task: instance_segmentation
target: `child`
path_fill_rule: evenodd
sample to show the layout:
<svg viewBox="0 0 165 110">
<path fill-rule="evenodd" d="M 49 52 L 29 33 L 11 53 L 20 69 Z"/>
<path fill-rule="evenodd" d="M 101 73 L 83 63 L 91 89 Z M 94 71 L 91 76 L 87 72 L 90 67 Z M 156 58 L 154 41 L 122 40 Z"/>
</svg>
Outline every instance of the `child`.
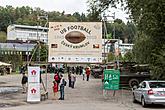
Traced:
<svg viewBox="0 0 165 110">
<path fill-rule="evenodd" d="M 57 100 L 58 87 L 58 83 L 55 81 L 53 81 L 53 85 L 54 83 L 53 87 L 54 99 Z"/>
</svg>

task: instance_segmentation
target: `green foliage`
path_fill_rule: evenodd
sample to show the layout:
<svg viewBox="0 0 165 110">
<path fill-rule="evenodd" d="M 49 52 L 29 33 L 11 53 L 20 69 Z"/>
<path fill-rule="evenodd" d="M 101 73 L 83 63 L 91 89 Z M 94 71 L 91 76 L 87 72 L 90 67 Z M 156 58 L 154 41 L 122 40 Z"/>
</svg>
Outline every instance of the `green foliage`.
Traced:
<svg viewBox="0 0 165 110">
<path fill-rule="evenodd" d="M 64 10 L 62 13 L 55 11 L 47 12 L 39 8 L 32 9 L 32 8 L 27 6 L 17 7 L 15 8 L 11 6 L 8 6 L 4 7 L 0 6 L 0 31 L 8 32 L 7 31 L 7 26 L 11 24 L 15 24 L 26 25 L 36 26 L 37 24 L 43 26 L 46 24 L 47 20 L 45 19 L 38 19 L 38 16 L 41 16 L 48 15 L 49 21 L 52 22 L 64 22 L 62 21 L 69 22 L 87 21 L 91 20 L 87 18 L 87 17 L 84 13 L 80 14 L 77 12 L 76 11 L 73 15 L 69 14 L 65 14 Z"/>
<path fill-rule="evenodd" d="M 154 41 L 148 37 L 143 33 L 139 33 L 135 40 L 135 44 L 133 48 L 133 51 L 137 62 L 140 63 L 149 63 L 151 59 L 151 56 L 152 50 L 154 47 Z"/>
<path fill-rule="evenodd" d="M 156 49 L 154 50 L 153 51 L 151 55 L 151 59 L 152 59 L 150 63 L 151 64 L 151 68 L 153 76 L 153 78 L 158 79 L 165 79 L 165 74 L 164 76 L 165 70 L 165 44 L 163 44 L 162 48 L 158 48 L 161 50 L 157 51 Z"/>
<path fill-rule="evenodd" d="M 163 0 L 145 0 L 141 1 L 137 0 L 127 0 L 128 8 L 130 10 L 132 17 L 134 21 L 137 25 L 138 29 L 140 32 L 140 34 L 139 35 L 143 37 L 139 37 L 135 44 L 135 53 L 136 57 L 139 62 L 145 62 L 150 64 L 153 75 L 153 77 L 158 79 L 165 78 L 165 73 L 164 75 L 165 68 L 163 67 L 164 65 L 165 64 L 161 62 L 164 62 L 164 53 L 165 49 L 163 48 L 165 43 L 165 33 L 164 29 L 165 25 L 164 21 L 165 5 L 165 1 Z"/>
<path fill-rule="evenodd" d="M 154 78 L 156 76 L 157 79 L 165 77 L 164 70 L 165 72 L 165 68 L 161 66 L 165 64 L 161 62 L 165 61 L 164 60 L 164 53 L 165 49 L 163 48 L 165 43 L 165 33 L 164 29 L 165 25 L 164 19 L 165 11 L 165 1 L 163 0 L 125 0 L 126 7 L 124 8 L 127 8 L 131 16 L 130 15 L 131 18 L 137 26 L 139 32 L 135 40 L 135 45 L 133 51 L 137 62 L 142 63 L 149 63 L 153 73 Z M 120 3 L 124 3 L 123 0 L 97 0 L 100 1 L 100 6 L 104 9 L 108 9 L 110 5 L 115 7 L 120 1 Z M 135 30 L 131 31 L 134 32 L 130 34 L 136 35 L 135 32 Z M 128 28 L 129 31 L 133 29 L 131 29 Z"/>
<path fill-rule="evenodd" d="M 133 53 L 129 51 L 130 52 L 128 52 L 124 55 L 123 60 L 125 62 L 134 62 L 134 57 Z"/>
<path fill-rule="evenodd" d="M 94 21 L 92 22 L 101 21 L 101 16 L 102 10 L 99 5 L 99 1 L 97 0 L 88 0 L 88 2 L 86 2 L 90 5 L 88 5 L 89 9 L 87 10 L 88 12 L 88 17 L 89 21 Z"/>
<path fill-rule="evenodd" d="M 114 54 L 110 52 L 109 54 L 108 52 L 108 62 L 114 61 L 115 59 L 115 55 Z"/>
<path fill-rule="evenodd" d="M 112 34 L 110 32 L 108 35 L 107 33 L 106 39 L 112 39 Z"/>
<path fill-rule="evenodd" d="M 39 61 L 39 57 L 40 57 L 40 61 L 43 61 L 43 62 L 47 60 L 47 56 L 48 56 L 48 47 L 45 44 L 40 44 L 40 47 L 38 43 L 32 51 L 33 54 L 34 54 L 32 59 L 33 61 Z M 40 56 L 39 56 L 40 55 Z"/>
<path fill-rule="evenodd" d="M 0 41 L 1 43 L 4 42 L 2 43 L 6 42 L 7 37 L 5 32 L 0 31 Z"/>
<path fill-rule="evenodd" d="M 117 39 L 120 38 L 123 42 L 128 43 L 133 43 L 134 39 L 135 35 L 136 37 L 137 31 L 136 27 L 133 23 L 129 22 L 126 24 L 121 20 L 120 19 L 116 19 L 114 23 L 107 23 L 106 28 L 107 26 L 107 32 L 108 36 L 106 37 L 111 38 Z"/>
<path fill-rule="evenodd" d="M 22 56 L 20 55 L 13 55 L 15 54 L 11 55 L 7 54 L 8 55 L 0 54 L 1 61 L 10 63 L 11 65 L 12 63 L 12 68 L 14 72 L 18 66 L 19 68 L 19 65 L 23 64 L 22 63 Z"/>
</svg>

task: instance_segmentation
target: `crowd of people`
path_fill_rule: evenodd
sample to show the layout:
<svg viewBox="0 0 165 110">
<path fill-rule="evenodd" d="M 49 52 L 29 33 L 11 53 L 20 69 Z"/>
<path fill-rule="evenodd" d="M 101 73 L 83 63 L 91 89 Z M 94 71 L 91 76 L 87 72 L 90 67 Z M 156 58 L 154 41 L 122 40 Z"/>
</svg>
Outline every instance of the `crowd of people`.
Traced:
<svg viewBox="0 0 165 110">
<path fill-rule="evenodd" d="M 54 75 L 53 84 L 53 88 L 52 86 L 54 97 L 53 99 L 58 100 L 64 100 L 64 93 L 65 87 L 67 84 L 68 81 L 68 86 L 69 87 L 73 89 L 75 88 L 76 79 L 76 75 L 82 75 L 82 80 L 85 80 L 85 75 L 86 77 L 86 81 L 89 81 L 90 71 L 90 67 L 86 67 L 86 68 L 79 66 L 75 67 L 67 67 L 68 80 L 67 82 L 66 79 L 63 77 L 63 73 L 59 72 L 60 71 L 55 71 Z M 22 92 L 25 93 L 27 92 L 26 88 L 27 88 L 28 77 L 26 76 L 24 71 L 19 72 L 22 74 L 22 80 L 21 82 L 23 90 Z M 58 92 L 60 92 L 60 96 L 58 99 Z M 40 79 L 41 81 L 41 78 Z"/>
<path fill-rule="evenodd" d="M 77 68 L 73 67 L 69 67 L 67 68 L 68 76 L 68 87 L 69 87 L 73 89 L 75 88 L 76 79 L 76 75 L 82 75 L 82 80 L 85 80 L 85 74 L 86 76 L 86 81 L 89 81 L 90 72 L 90 68 L 89 67 L 85 68 L 81 67 L 75 67 Z M 53 84 L 54 99 L 64 100 L 64 93 L 65 87 L 67 83 L 67 82 L 63 77 L 63 75 L 58 72 L 56 72 L 54 76 L 54 80 L 53 82 L 54 86 Z M 60 98 L 57 97 L 58 91 L 60 91 Z"/>
</svg>

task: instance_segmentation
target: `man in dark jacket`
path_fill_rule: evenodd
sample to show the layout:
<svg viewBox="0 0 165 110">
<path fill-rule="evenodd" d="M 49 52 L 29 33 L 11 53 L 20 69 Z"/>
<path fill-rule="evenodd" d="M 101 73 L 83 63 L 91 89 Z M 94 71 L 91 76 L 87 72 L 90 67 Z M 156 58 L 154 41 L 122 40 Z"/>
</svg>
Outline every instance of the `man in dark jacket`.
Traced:
<svg viewBox="0 0 165 110">
<path fill-rule="evenodd" d="M 23 90 L 22 93 L 26 93 L 26 85 L 28 81 L 28 77 L 24 74 L 26 73 L 22 73 L 23 77 L 22 76 L 22 81 L 21 82 Z"/>
</svg>

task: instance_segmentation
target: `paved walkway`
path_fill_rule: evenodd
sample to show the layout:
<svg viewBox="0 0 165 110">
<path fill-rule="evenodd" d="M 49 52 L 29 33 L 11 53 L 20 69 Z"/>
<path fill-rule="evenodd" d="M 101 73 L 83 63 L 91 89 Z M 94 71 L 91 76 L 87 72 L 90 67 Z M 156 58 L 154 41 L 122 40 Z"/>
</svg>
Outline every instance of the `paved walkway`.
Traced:
<svg viewBox="0 0 165 110">
<path fill-rule="evenodd" d="M 53 93 L 52 89 L 53 81 L 53 74 L 47 74 L 48 83 L 49 99 L 36 104 L 31 104 L 26 102 L 26 94 L 22 94 L 21 91 L 19 92 L 8 94 L 0 94 L 0 110 L 51 110 L 56 110 L 54 109 L 63 110 L 143 110 L 143 108 L 138 104 L 133 104 L 132 101 L 132 97 L 130 92 L 125 90 L 121 91 L 117 91 L 115 97 L 111 96 L 113 95 L 113 91 L 108 92 L 108 93 L 107 97 L 103 97 L 101 86 L 102 84 L 100 79 L 95 79 L 91 76 L 89 81 L 84 81 L 82 80 L 82 76 L 78 75 L 77 76 L 77 80 L 74 89 L 68 87 L 68 82 L 67 80 L 67 85 L 65 89 L 65 100 L 53 100 Z M 20 75 L 8 75 L 4 76 L 0 76 L 0 87 L 9 86 L 21 87 L 20 81 L 22 76 Z M 42 78 L 45 83 L 46 75 L 42 75 L 43 78 Z M 65 74 L 64 76 L 66 80 L 67 78 L 67 74 Z"/>
</svg>

